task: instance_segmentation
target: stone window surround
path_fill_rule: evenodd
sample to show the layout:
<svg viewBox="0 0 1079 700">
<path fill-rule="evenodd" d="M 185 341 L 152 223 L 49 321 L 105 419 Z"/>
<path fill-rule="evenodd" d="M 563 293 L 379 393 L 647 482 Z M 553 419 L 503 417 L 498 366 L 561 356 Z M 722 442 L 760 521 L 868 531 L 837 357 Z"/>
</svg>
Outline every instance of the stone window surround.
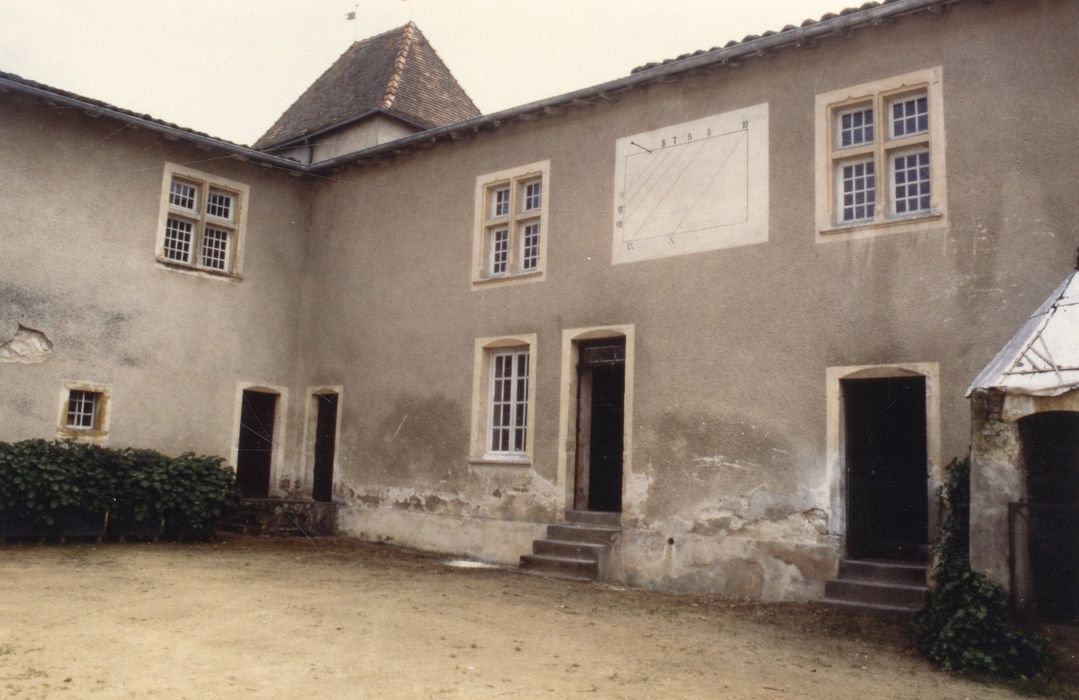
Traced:
<svg viewBox="0 0 1079 700">
<path fill-rule="evenodd" d="M 250 200 L 250 189 L 248 185 L 170 162 L 164 163 L 155 248 L 155 260 L 158 267 L 172 271 L 186 273 L 219 280 L 238 281 L 242 279 L 246 224 Z M 208 222 L 212 227 L 217 220 L 205 213 L 211 188 L 232 195 L 234 212 L 231 222 L 222 220 L 221 225 L 213 228 L 229 229 L 231 233 L 229 243 L 229 266 L 227 270 L 217 270 L 200 264 L 203 229 Z M 170 214 L 178 214 L 196 222 L 192 245 L 195 249 L 192 253 L 193 262 L 188 263 L 167 258 L 165 254 L 166 228 Z M 201 194 L 197 211 L 194 215 L 170 204 L 170 194 L 174 179 L 197 185 Z"/>
<path fill-rule="evenodd" d="M 491 287 L 541 281 L 545 279 L 547 255 L 550 161 L 545 160 L 476 177 L 474 208 L 473 251 L 471 289 L 477 290 Z M 496 230 L 508 230 L 507 267 L 506 272 L 492 273 L 492 236 Z M 530 270 L 523 267 L 525 252 L 524 229 L 528 223 L 539 223 L 538 259 Z M 526 209 L 526 187 L 538 181 L 541 185 L 539 209 Z M 509 189 L 509 212 L 505 215 L 496 215 L 497 191 Z"/>
<path fill-rule="evenodd" d="M 537 348 L 537 333 L 477 338 L 474 342 L 473 378 L 469 461 L 471 465 L 532 467 L 534 451 Z M 491 357 L 497 350 L 528 350 L 528 389 L 525 449 L 522 455 L 518 456 L 504 453 L 488 453 L 490 414 L 490 384 L 492 369 Z"/>
<path fill-rule="evenodd" d="M 77 380 L 64 380 L 59 395 L 59 408 L 56 438 L 61 439 L 65 438 L 104 444 L 107 440 L 110 428 L 111 400 L 111 387 L 107 384 Z M 81 391 L 96 394 L 94 425 L 90 428 L 68 427 L 68 412 L 70 397 L 72 391 Z"/>
<path fill-rule="evenodd" d="M 946 156 L 942 88 L 942 67 L 935 67 L 816 95 L 815 104 L 815 182 L 816 218 L 815 241 L 819 243 L 851 240 L 882 235 L 944 228 L 947 224 Z M 892 162 L 896 155 L 906 155 L 920 148 L 930 150 L 930 178 L 931 202 L 929 210 L 908 215 L 892 215 L 894 185 L 891 181 Z M 859 160 L 874 161 L 876 180 L 876 214 L 873 219 L 844 223 L 839 221 L 839 200 L 837 171 L 840 163 Z M 923 92 L 928 98 L 929 128 L 927 133 L 898 139 L 890 138 L 891 124 L 887 107 L 893 100 Z M 837 118 L 854 107 L 873 106 L 875 116 L 875 138 L 872 144 L 842 148 L 836 147 Z"/>
</svg>

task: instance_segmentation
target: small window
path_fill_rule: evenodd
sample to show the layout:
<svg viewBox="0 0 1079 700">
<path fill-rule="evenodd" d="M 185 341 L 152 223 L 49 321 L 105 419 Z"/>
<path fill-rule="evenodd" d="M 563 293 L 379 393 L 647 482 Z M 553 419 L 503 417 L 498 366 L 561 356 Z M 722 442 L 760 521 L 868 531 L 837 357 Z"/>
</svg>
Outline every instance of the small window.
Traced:
<svg viewBox="0 0 1079 700">
<path fill-rule="evenodd" d="M 545 273 L 546 215 L 549 162 L 542 162 L 477 178 L 476 193 L 476 223 L 472 281 L 474 290 L 490 283 L 512 283 L 518 281 L 539 281 Z"/>
<path fill-rule="evenodd" d="M 65 381 L 63 386 L 57 437 L 98 441 L 102 440 L 107 436 L 109 388 L 105 385 L 82 382 Z"/>
<path fill-rule="evenodd" d="M 847 222 L 873 219 L 875 209 L 875 166 L 872 160 L 844 163 L 838 170 L 841 181 L 839 191 L 842 199 L 840 205 L 842 221 Z"/>
<path fill-rule="evenodd" d="M 913 135 L 927 133 L 929 129 L 928 100 L 927 95 L 924 94 L 900 100 L 896 100 L 891 103 L 891 135 L 894 139 Z"/>
<path fill-rule="evenodd" d="M 162 218 L 157 257 L 158 261 L 174 269 L 187 269 L 218 275 L 239 276 L 239 254 L 244 223 L 244 203 L 248 194 L 247 186 L 166 163 L 165 171 L 166 193 L 162 208 Z"/>
<path fill-rule="evenodd" d="M 931 198 L 930 167 L 930 152 L 924 149 L 919 151 L 893 155 L 891 172 L 894 189 L 893 201 L 895 215 L 903 215 L 929 211 Z"/>
<path fill-rule="evenodd" d="M 78 390 L 71 390 L 69 394 L 66 427 L 75 430 L 97 430 L 97 420 L 102 394 L 97 392 Z"/>
<path fill-rule="evenodd" d="M 492 192 L 493 199 L 492 218 L 501 218 L 509 215 L 510 209 L 510 188 L 500 186 Z"/>
<path fill-rule="evenodd" d="M 491 232 L 491 256 L 490 271 L 492 275 L 503 275 L 507 273 L 509 261 L 509 229 L 496 229 Z"/>
<path fill-rule="evenodd" d="M 839 112 L 837 116 L 837 124 L 839 136 L 837 146 L 841 148 L 845 148 L 872 143 L 874 139 L 874 128 L 873 111 L 871 107 Z"/>
</svg>

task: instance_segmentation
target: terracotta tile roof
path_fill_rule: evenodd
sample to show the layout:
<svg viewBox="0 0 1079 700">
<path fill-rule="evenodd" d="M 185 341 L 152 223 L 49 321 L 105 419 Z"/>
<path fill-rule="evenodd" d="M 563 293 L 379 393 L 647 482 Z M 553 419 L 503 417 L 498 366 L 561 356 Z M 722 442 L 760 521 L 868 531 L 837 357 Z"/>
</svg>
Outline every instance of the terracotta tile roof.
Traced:
<svg viewBox="0 0 1079 700">
<path fill-rule="evenodd" d="M 479 116 L 479 111 L 415 24 L 410 22 L 404 26 L 354 43 L 316 80 L 253 146 L 263 150 L 286 144 L 311 134 L 344 124 L 374 112 L 382 112 L 424 129 L 447 125 Z"/>
<path fill-rule="evenodd" d="M 795 30 L 799 28 L 794 25 L 786 25 L 780 31 L 768 30 L 759 35 L 748 35 L 739 40 L 731 40 L 721 47 L 717 46 L 710 49 L 703 49 L 680 55 L 675 58 L 643 64 L 632 69 L 631 74 L 659 66 L 666 65 L 711 52 L 726 49 L 759 39 Z M 900 1 L 898 0 L 883 0 L 879 2 L 875 1 L 866 2 L 858 7 L 848 7 L 837 13 L 827 13 L 819 19 L 806 19 L 798 26 L 806 27 L 838 17 L 847 15 L 866 10 L 882 5 Z"/>
</svg>

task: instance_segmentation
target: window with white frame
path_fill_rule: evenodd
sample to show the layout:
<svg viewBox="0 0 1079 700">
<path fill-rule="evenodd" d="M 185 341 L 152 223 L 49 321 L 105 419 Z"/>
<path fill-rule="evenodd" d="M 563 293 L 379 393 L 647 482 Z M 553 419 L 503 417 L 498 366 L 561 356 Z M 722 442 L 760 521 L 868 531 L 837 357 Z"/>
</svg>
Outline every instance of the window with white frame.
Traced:
<svg viewBox="0 0 1079 700">
<path fill-rule="evenodd" d="M 528 426 L 529 350 L 525 348 L 492 351 L 490 361 L 489 418 L 487 433 L 487 454 L 492 455 L 524 456 L 526 452 Z"/>
<path fill-rule="evenodd" d="M 86 438 L 94 440 L 107 436 L 109 389 L 104 385 L 81 382 L 65 381 L 62 393 L 58 431 L 58 437 L 71 438 Z"/>
<path fill-rule="evenodd" d="M 817 151 L 818 155 L 817 200 L 818 234 L 847 234 L 883 226 L 890 230 L 903 230 L 943 219 L 945 212 L 943 126 L 940 67 L 817 96 Z"/>
<path fill-rule="evenodd" d="M 98 423 L 102 394 L 98 392 L 79 390 L 71 390 L 69 394 L 65 427 L 74 430 L 96 430 Z"/>
<path fill-rule="evenodd" d="M 244 185 L 172 164 L 165 164 L 164 190 L 157 257 L 158 261 L 170 267 L 191 269 L 218 275 L 239 275 L 240 253 L 248 188 Z"/>
<path fill-rule="evenodd" d="M 501 282 L 534 281 L 542 278 L 545 271 L 547 200 L 549 163 L 546 161 L 478 177 L 476 187 L 476 221 L 474 239 L 474 258 L 472 279 L 474 288 Z"/>
<path fill-rule="evenodd" d="M 533 436 L 535 364 L 536 334 L 477 339 L 475 344 L 472 425 L 470 451 L 470 461 L 477 464 L 518 465 L 531 463 Z"/>
</svg>

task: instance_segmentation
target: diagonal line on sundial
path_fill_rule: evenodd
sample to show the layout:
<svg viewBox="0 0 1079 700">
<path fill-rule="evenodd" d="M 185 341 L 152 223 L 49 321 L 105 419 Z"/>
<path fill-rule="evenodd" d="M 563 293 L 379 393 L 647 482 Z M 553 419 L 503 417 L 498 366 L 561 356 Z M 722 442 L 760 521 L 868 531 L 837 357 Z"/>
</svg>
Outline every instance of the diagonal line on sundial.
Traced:
<svg viewBox="0 0 1079 700">
<path fill-rule="evenodd" d="M 686 212 L 671 232 L 676 233 L 688 217 L 722 171 L 737 149 L 739 145 L 745 141 L 746 136 L 744 131 L 743 135 L 738 138 L 706 184 L 701 188 L 696 197 L 686 210 Z"/>
<path fill-rule="evenodd" d="M 640 174 L 635 180 L 631 191 L 627 191 L 625 201 L 628 206 L 641 190 L 652 178 L 671 157 L 671 150 L 665 150 L 658 153 L 658 157 L 650 157 L 648 165 L 642 170 Z"/>
<path fill-rule="evenodd" d="M 652 208 L 639 226 L 637 226 L 630 238 L 632 240 L 636 238 L 636 234 L 644 228 L 652 217 L 657 213 L 658 203 L 663 202 L 689 169 L 695 162 L 697 158 L 704 150 L 705 140 L 699 140 L 685 146 L 687 150 L 697 145 L 696 149 L 677 173 L 670 181 L 666 189 L 658 198 L 657 207 Z M 670 167 L 667 172 L 673 169 L 674 164 Z M 665 172 L 664 177 L 668 174 Z"/>
</svg>

